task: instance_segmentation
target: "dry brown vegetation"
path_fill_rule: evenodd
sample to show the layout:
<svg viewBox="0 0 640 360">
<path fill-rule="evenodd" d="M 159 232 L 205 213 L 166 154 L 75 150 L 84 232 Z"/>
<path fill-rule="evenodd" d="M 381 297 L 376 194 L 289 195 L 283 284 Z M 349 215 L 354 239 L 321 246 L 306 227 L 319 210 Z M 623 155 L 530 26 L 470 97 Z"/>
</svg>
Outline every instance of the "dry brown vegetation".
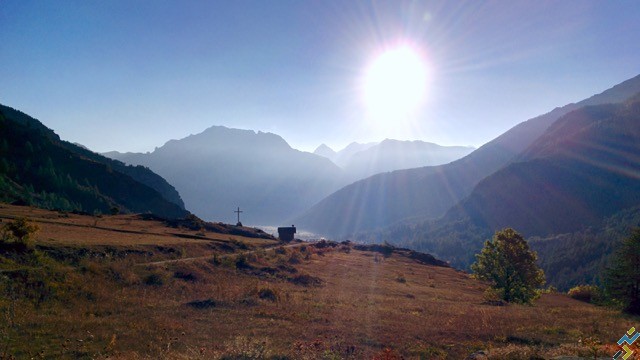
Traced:
<svg viewBox="0 0 640 360">
<path fill-rule="evenodd" d="M 66 214 L 2 205 L 0 216 L 3 222 L 25 215 L 37 222 L 41 229 L 37 237 L 38 250 L 24 258 L 0 256 L 0 318 L 0 358 L 14 358 L 216 359 L 461 359 L 478 350 L 487 350 L 491 359 L 545 359 L 565 355 L 610 357 L 615 353 L 614 342 L 638 320 L 558 294 L 545 294 L 532 305 L 493 306 L 486 304 L 485 285 L 452 268 L 422 264 L 402 251 L 384 252 L 356 250 L 351 244 L 299 244 L 273 247 L 274 241 L 224 236 L 206 232 L 199 239 L 179 237 L 174 234 L 193 235 L 193 231 L 165 227 L 157 221 L 144 221 L 134 216 L 103 216 L 95 226 L 94 217 Z"/>
</svg>

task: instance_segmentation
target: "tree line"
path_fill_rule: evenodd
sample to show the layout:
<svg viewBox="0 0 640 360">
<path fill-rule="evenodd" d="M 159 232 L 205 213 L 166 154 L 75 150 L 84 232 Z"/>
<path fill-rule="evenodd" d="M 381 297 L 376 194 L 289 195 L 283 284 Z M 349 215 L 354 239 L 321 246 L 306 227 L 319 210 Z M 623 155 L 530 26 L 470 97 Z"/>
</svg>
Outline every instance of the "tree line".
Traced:
<svg viewBox="0 0 640 360">
<path fill-rule="evenodd" d="M 517 232 L 510 227 L 496 232 L 492 239 L 486 241 L 480 253 L 476 255 L 476 262 L 470 266 L 476 278 L 486 281 L 490 284 L 490 295 L 502 301 L 512 303 L 528 303 L 535 299 L 541 292 L 541 288 L 545 283 L 545 273 L 537 264 L 537 253 L 531 250 L 526 240 Z M 607 268 L 602 275 L 605 285 L 601 288 L 593 286 L 580 288 L 589 288 L 596 292 L 600 302 L 611 304 L 630 314 L 640 315 L 640 227 L 632 230 L 630 236 L 623 239 L 613 256 L 611 266 Z"/>
</svg>

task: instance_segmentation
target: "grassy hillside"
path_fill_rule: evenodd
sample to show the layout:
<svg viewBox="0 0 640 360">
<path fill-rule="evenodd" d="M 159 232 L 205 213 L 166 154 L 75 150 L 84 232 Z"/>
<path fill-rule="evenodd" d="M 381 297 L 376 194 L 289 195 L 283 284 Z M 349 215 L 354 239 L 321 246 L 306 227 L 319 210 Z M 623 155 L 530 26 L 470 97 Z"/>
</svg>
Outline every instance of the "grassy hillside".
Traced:
<svg viewBox="0 0 640 360">
<path fill-rule="evenodd" d="M 162 216 L 172 218 L 183 217 L 188 214 L 177 192 L 158 175 L 142 167 L 129 167 L 120 162 L 108 159 L 78 146 L 61 140 L 55 133 L 38 121 L 16 110 L 0 105 L 0 200 L 9 202 L 16 201 L 51 209 L 74 210 L 91 213 L 95 212 L 108 213 L 114 208 L 122 212 L 150 212 Z"/>
<path fill-rule="evenodd" d="M 278 245 L 273 241 L 215 234 L 207 231 L 168 227 L 158 221 L 123 215 L 98 218 L 3 205 L 0 209 L 2 223 L 26 214 L 40 226 L 34 250 L 0 253 L 0 312 L 6 321 L 0 322 L 0 357 L 62 359 L 219 359 L 461 359 L 478 350 L 487 350 L 490 359 L 552 358 L 562 355 L 587 355 L 590 350 L 582 341 L 588 337 L 602 341 L 601 354 L 613 355 L 612 345 L 635 321 L 611 311 L 573 300 L 561 294 L 546 294 L 531 306 L 492 306 L 484 302 L 485 285 L 460 272 L 408 251 L 381 246 L 358 246 L 327 242 Z"/>
</svg>

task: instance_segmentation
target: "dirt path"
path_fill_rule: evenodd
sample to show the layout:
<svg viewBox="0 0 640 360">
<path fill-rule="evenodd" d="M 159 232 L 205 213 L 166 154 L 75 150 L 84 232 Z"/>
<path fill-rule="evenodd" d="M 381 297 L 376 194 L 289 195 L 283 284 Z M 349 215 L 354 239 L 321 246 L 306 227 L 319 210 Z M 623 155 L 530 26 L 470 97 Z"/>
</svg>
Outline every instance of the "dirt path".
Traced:
<svg viewBox="0 0 640 360">
<path fill-rule="evenodd" d="M 71 227 L 75 227 L 109 231 L 121 233 L 144 235 L 150 235 L 170 237 L 174 236 L 183 237 L 187 237 L 190 235 L 184 234 L 172 233 L 152 232 L 137 230 L 130 230 L 86 224 L 67 222 L 60 220 L 41 218 L 29 218 L 31 222 Z M 6 215 L 2 215 L 1 218 L 11 220 L 17 220 L 23 216 Z M 204 240 L 213 240 L 208 238 L 193 235 L 192 238 Z"/>
<path fill-rule="evenodd" d="M 142 263 L 138 263 L 134 266 L 155 266 L 168 264 L 172 263 L 176 263 L 189 262 L 201 260 L 207 260 L 212 259 L 216 256 L 220 259 L 223 259 L 231 257 L 235 257 L 241 255 L 253 254 L 261 250 L 267 251 L 271 251 L 281 246 L 285 248 L 290 248 L 299 247 L 308 243 L 298 243 L 283 245 L 279 244 L 271 245 L 257 249 L 240 252 L 236 252 L 229 254 L 215 255 L 211 255 L 168 260 L 157 261 Z"/>
</svg>

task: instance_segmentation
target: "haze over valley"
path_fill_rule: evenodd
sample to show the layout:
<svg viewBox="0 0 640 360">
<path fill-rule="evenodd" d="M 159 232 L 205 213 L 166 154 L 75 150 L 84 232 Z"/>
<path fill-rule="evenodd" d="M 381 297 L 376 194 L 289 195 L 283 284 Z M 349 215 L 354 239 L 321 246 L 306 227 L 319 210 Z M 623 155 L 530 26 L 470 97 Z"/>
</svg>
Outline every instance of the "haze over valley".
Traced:
<svg viewBox="0 0 640 360">
<path fill-rule="evenodd" d="M 150 153 L 130 153 L 108 152 L 103 155 L 134 165 L 142 165 L 161 175 L 177 188 L 191 211 L 208 220 L 233 219 L 232 209 L 239 205 L 246 209 L 244 217 L 246 224 L 276 226 L 285 223 L 336 190 L 356 180 L 378 173 L 420 166 L 434 165 L 452 161 L 472 151 L 470 147 L 446 147 L 419 141 L 407 141 L 385 140 L 377 144 L 362 144 L 353 143 L 332 157 L 304 152 L 291 148 L 284 139 L 275 134 L 213 126 L 201 133 L 183 139 L 170 141 Z"/>
</svg>

